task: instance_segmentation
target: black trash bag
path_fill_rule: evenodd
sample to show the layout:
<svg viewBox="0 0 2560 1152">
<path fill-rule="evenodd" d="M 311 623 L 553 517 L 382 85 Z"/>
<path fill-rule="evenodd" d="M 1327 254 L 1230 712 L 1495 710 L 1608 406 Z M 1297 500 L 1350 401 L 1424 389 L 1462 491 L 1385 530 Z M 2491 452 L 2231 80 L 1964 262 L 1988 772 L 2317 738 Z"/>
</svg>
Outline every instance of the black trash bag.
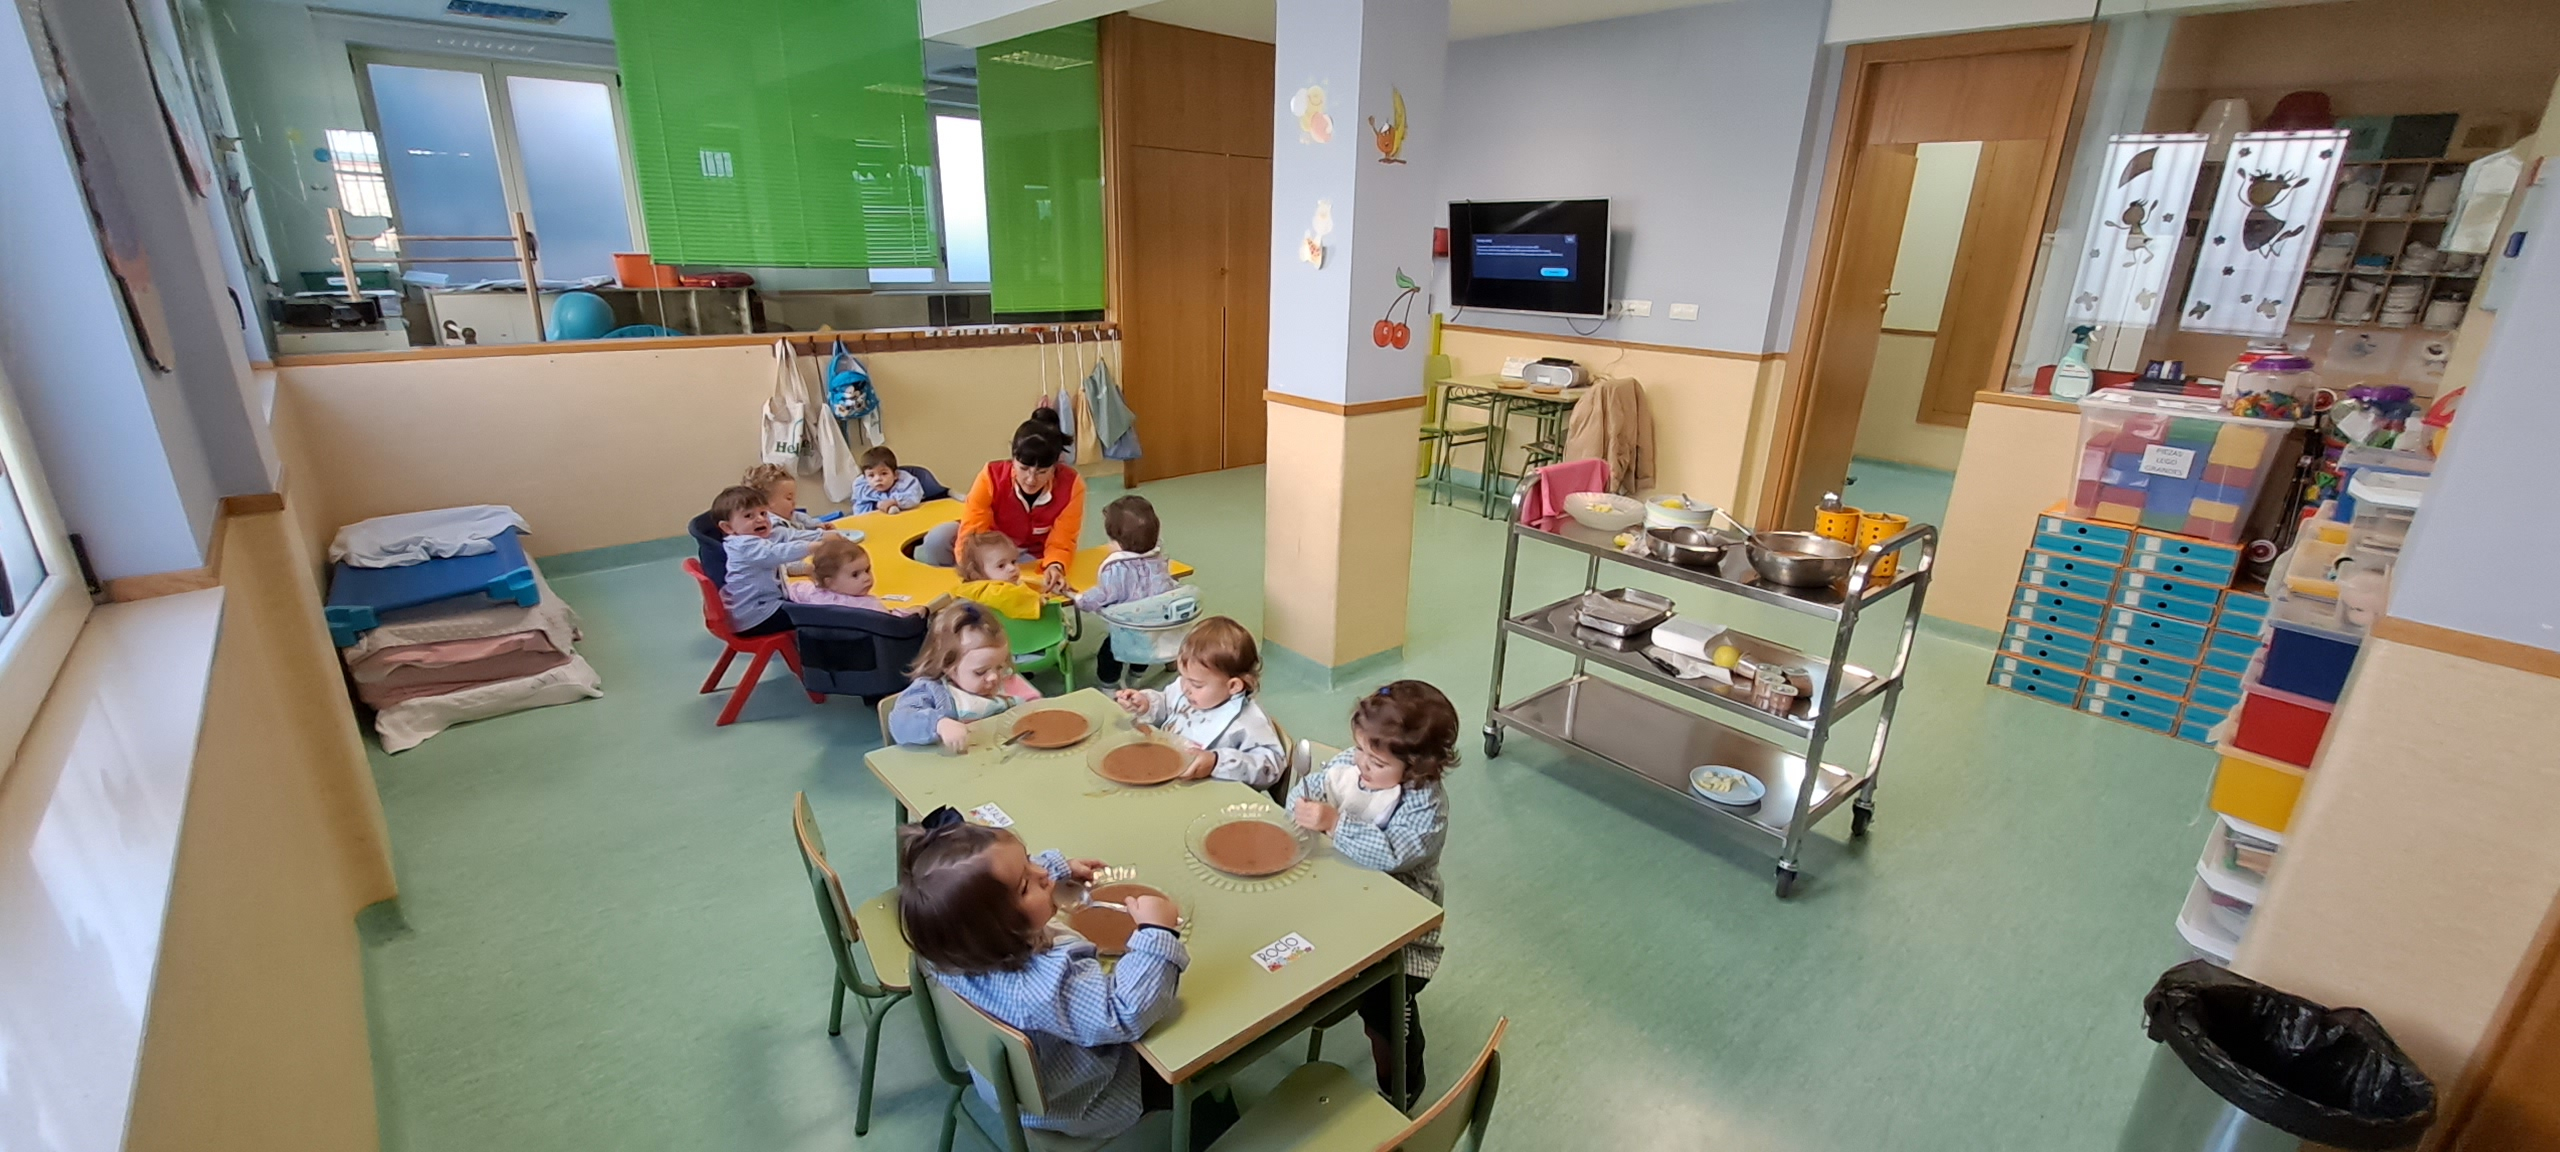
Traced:
<svg viewBox="0 0 2560 1152">
<path fill-rule="evenodd" d="M 2165 972 L 2144 1001 L 2148 1036 L 2176 1050 L 2190 1074 L 2246 1113 L 2293 1136 L 2342 1149 L 2367 1150 L 2398 1149 L 2415 1143 L 2434 1119 L 2435 1087 L 2368 1012 L 2357 1008 L 2334 1009 L 2276 990 L 2198 959 Z"/>
</svg>

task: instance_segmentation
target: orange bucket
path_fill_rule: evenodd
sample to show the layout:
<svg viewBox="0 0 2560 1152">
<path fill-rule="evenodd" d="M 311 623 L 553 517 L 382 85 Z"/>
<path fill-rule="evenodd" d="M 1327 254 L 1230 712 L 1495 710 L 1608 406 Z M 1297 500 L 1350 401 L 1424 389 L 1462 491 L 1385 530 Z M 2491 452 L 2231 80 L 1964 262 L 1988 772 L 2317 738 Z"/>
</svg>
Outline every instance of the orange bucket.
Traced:
<svg viewBox="0 0 2560 1152">
<path fill-rule="evenodd" d="M 615 275 L 619 284 L 624 287 L 651 287 L 657 284 L 657 274 L 649 253 L 617 253 L 612 256 Z"/>
</svg>

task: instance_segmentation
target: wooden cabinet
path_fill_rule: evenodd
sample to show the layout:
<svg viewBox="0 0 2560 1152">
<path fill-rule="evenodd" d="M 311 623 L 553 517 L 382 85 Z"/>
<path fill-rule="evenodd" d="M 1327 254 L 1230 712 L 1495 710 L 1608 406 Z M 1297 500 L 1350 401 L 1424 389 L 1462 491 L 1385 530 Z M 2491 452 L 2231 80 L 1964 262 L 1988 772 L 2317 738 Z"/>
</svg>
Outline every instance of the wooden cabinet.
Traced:
<svg viewBox="0 0 2560 1152">
<path fill-rule="evenodd" d="M 1273 66 L 1271 45 L 1115 15 L 1100 22 L 1111 316 L 1123 331 L 1123 388 L 1136 415 L 1145 454 L 1126 470 L 1133 482 L 1262 463 L 1264 456 L 1263 388 L 1267 374 Z"/>
</svg>

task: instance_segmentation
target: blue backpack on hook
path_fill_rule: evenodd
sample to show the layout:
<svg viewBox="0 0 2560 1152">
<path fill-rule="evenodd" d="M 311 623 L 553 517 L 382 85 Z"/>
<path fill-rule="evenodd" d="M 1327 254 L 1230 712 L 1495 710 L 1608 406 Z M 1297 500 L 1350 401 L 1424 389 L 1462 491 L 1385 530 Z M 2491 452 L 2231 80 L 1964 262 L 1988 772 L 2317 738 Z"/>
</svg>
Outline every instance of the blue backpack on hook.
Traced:
<svg viewBox="0 0 2560 1152">
<path fill-rule="evenodd" d="M 866 419 L 878 413 L 879 401 L 866 368 L 848 352 L 839 338 L 834 342 L 826 377 L 827 397 L 831 410 L 839 420 L 847 422 Z"/>
</svg>

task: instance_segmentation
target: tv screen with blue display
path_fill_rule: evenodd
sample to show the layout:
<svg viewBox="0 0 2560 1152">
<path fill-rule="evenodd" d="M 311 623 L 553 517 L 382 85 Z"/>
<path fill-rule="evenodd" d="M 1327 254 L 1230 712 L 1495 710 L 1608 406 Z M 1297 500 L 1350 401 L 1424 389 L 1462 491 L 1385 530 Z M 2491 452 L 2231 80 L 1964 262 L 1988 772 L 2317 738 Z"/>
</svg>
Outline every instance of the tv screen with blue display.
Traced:
<svg viewBox="0 0 2560 1152">
<path fill-rule="evenodd" d="M 1608 235 L 1606 200 L 1515 202 L 1461 202 L 1450 205 L 1451 236 L 1450 253 L 1454 303 L 1460 307 L 1598 317 L 1606 315 Z"/>
</svg>

